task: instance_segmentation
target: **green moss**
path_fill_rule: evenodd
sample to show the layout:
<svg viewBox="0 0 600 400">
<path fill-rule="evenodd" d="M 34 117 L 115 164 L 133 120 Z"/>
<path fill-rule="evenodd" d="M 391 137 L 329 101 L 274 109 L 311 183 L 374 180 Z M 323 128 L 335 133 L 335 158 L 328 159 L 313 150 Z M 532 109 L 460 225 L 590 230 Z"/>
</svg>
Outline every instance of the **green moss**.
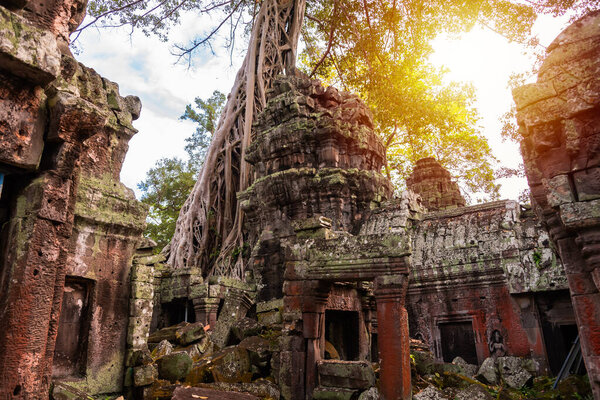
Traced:
<svg viewBox="0 0 600 400">
<path fill-rule="evenodd" d="M 18 47 L 20 37 L 21 37 L 23 30 L 23 26 L 21 22 L 17 20 L 16 16 L 13 13 L 10 17 L 10 21 L 12 26 L 12 29 L 15 34 L 14 38 L 15 42 L 12 43 L 15 45 L 15 48 Z"/>
<path fill-rule="evenodd" d="M 137 201 L 129 190 L 119 182 L 114 180 L 112 176 L 106 174 L 99 178 L 87 176 L 81 176 L 76 205 L 75 208 L 75 214 L 81 217 L 109 225 L 126 227 L 137 230 L 142 230 L 145 225 L 145 220 L 147 212 L 147 206 Z"/>
<path fill-rule="evenodd" d="M 537 250 L 532 254 L 532 258 L 535 264 L 538 269 L 541 269 L 542 254 L 541 253 L 539 250 Z"/>
<path fill-rule="evenodd" d="M 16 245 L 16 255 L 17 259 L 26 255 L 30 241 L 35 225 L 37 213 L 41 205 L 41 200 L 43 197 L 43 189 L 44 179 L 41 177 L 34 180 L 24 191 L 22 195 L 17 198 L 15 218 L 13 220 L 15 227 L 14 231 L 17 232 L 14 244 Z"/>
<path fill-rule="evenodd" d="M 89 368 L 86 371 L 86 378 L 75 382 L 69 382 L 70 385 L 91 395 L 96 395 L 104 393 L 116 393 L 122 391 L 122 386 L 124 371 L 124 353 L 120 351 L 115 351 L 110 359 L 105 362 L 101 367 Z"/>
<path fill-rule="evenodd" d="M 118 99 L 118 94 L 114 93 L 116 92 L 110 91 L 112 92 L 107 93 L 107 101 L 110 108 L 113 109 L 120 110 L 120 107 Z"/>
</svg>

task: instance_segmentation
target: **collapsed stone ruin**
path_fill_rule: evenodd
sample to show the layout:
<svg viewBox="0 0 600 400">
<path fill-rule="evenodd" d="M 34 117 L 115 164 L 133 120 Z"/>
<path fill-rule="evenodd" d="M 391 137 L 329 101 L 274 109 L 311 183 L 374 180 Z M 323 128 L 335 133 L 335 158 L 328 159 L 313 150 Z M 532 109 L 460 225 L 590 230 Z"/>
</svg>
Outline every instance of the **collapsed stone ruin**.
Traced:
<svg viewBox="0 0 600 400">
<path fill-rule="evenodd" d="M 51 388 L 53 399 L 125 394 L 129 398 L 219 398 L 348 399 L 361 398 L 410 399 L 418 382 L 411 382 L 411 352 L 417 361 L 416 374 L 452 372 L 519 389 L 538 374 L 557 374 L 577 334 L 595 397 L 600 400 L 598 267 L 599 167 L 597 130 L 599 14 L 590 14 L 563 32 L 551 46 L 537 82 L 515 90 L 523 151 L 534 207 L 507 200 L 468 206 L 450 175 L 433 157 L 418 161 L 401 196 L 394 198 L 390 181 L 382 172 L 386 150 L 375 132 L 369 109 L 356 97 L 301 76 L 278 78 L 268 94 L 268 105 L 258 118 L 245 160 L 253 166 L 253 185 L 237 196 L 246 214 L 245 231 L 252 248 L 238 249 L 251 260 L 243 280 L 182 266 L 168 266 L 164 254 L 154 254 L 152 242 L 141 238 L 146 210 L 119 181 L 120 169 L 142 104 L 135 96 L 121 97 L 117 85 L 75 61 L 68 49 L 68 37 L 84 17 L 83 3 L 0 0 L 0 183 L 0 351 L 0 398 L 48 398 Z M 480 387 L 469 385 L 456 398 L 474 398 Z"/>
</svg>

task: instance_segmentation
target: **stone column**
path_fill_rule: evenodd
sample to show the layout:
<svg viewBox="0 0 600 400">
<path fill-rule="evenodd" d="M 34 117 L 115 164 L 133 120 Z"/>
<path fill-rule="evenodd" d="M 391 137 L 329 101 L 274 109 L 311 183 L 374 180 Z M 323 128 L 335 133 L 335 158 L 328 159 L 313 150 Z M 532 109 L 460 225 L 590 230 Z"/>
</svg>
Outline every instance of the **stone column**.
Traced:
<svg viewBox="0 0 600 400">
<path fill-rule="evenodd" d="M 395 276 L 383 276 L 376 278 L 374 290 L 377 306 L 378 334 L 379 357 L 381 369 L 380 376 L 380 388 L 382 399 L 389 400 L 411 400 L 411 380 L 408 317 L 405 305 L 405 300 L 408 283 L 408 277 L 404 275 Z"/>
<path fill-rule="evenodd" d="M 227 288 L 224 297 L 224 303 L 220 314 L 220 318 L 216 321 L 212 331 L 213 332 L 211 338 L 214 343 L 221 348 L 226 347 L 231 332 L 231 328 L 236 322 L 245 317 L 253 302 L 248 293 L 244 290 L 232 288 Z"/>
<path fill-rule="evenodd" d="M 306 399 L 312 399 L 312 395 L 315 388 L 318 384 L 318 379 L 317 362 L 321 360 L 323 356 L 323 349 L 325 333 L 325 312 L 330 285 L 320 281 L 302 281 L 304 294 L 302 314 L 303 318 L 303 335 L 306 340 L 306 350 L 305 387 Z"/>
<path fill-rule="evenodd" d="M 196 298 L 192 300 L 195 312 L 196 322 L 200 322 L 206 326 L 208 325 L 212 328 L 215 327 L 217 320 L 217 315 L 220 299 L 218 298 L 209 298 Z"/>
</svg>

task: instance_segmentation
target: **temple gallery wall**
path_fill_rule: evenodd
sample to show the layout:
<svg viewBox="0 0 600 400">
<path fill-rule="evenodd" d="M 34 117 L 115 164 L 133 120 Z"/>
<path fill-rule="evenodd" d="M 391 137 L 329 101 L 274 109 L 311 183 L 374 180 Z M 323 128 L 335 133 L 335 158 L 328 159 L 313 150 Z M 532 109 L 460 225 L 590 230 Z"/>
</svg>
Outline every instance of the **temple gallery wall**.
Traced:
<svg viewBox="0 0 600 400">
<path fill-rule="evenodd" d="M 142 237 L 147 210 L 119 180 L 121 166 L 142 107 L 138 97 L 121 95 L 118 85 L 76 61 L 68 49 L 68 36 L 83 19 L 85 3 L 77 0 L 0 1 L 0 249 L 0 399 L 86 399 L 93 398 L 167 399 L 216 398 L 231 399 L 417 399 L 454 397 L 418 397 L 438 389 L 423 386 L 416 376 L 468 376 L 485 384 L 521 389 L 540 375 L 558 375 L 576 337 L 594 398 L 600 399 L 600 84 L 600 13 L 591 13 L 564 30 L 549 48 L 536 82 L 514 90 L 524 163 L 532 195 L 532 205 L 506 200 L 468 206 L 452 176 L 433 158 L 419 159 L 406 183 L 408 191 L 394 197 L 390 179 L 382 173 L 386 149 L 374 129 L 371 113 L 358 97 L 302 76 L 280 76 L 268 93 L 268 105 L 258 118 L 245 160 L 253 167 L 253 185 L 237 195 L 246 216 L 244 229 L 253 244 L 244 279 L 167 264 L 165 254 L 153 252 L 154 243 Z M 492 398 L 476 384 L 449 388 L 455 398 Z"/>
</svg>

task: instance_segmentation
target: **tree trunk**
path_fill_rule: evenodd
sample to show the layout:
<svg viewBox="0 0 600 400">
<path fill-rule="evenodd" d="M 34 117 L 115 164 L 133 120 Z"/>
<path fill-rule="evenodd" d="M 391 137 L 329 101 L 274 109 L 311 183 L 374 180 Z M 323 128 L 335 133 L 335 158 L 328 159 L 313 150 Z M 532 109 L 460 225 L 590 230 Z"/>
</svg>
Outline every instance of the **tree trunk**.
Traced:
<svg viewBox="0 0 600 400">
<path fill-rule="evenodd" d="M 244 216 L 236 197 L 237 192 L 245 190 L 251 183 L 250 165 L 244 160 L 245 152 L 251 141 L 251 129 L 256 117 L 266 105 L 266 92 L 271 86 L 276 76 L 283 73 L 294 74 L 298 40 L 305 9 L 305 0 L 263 0 L 253 25 L 247 54 L 237 76 L 209 148 L 205 162 L 194 188 L 183 206 L 178 219 L 174 236 L 168 249 L 168 263 L 174 268 L 200 268 L 204 277 L 212 275 L 222 275 L 242 279 L 245 272 L 244 257 L 240 254 L 244 244 L 243 225 Z"/>
</svg>

